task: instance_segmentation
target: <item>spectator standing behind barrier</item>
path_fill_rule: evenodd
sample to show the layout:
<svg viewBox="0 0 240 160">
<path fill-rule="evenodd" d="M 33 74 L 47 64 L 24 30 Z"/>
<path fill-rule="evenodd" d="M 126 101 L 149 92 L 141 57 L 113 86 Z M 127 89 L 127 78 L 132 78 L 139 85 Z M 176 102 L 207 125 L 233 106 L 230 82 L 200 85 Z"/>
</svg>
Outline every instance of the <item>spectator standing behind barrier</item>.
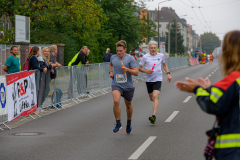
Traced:
<svg viewBox="0 0 240 160">
<path fill-rule="evenodd" d="M 239 106 L 240 98 L 240 92 L 239 94 L 240 86 L 240 31 L 231 31 L 226 34 L 223 41 L 223 50 L 222 54 L 220 58 L 220 66 L 222 66 L 222 72 L 225 77 L 213 85 L 208 78 L 204 79 L 199 77 L 197 81 L 187 78 L 185 79 L 189 82 L 183 82 L 179 81 L 174 84 L 178 89 L 182 91 L 195 93 L 197 98 L 198 103 L 204 112 L 211 114 L 216 115 L 216 121 L 218 124 L 216 128 L 212 138 L 215 143 L 208 145 L 205 150 L 205 156 L 207 160 L 215 156 L 216 160 L 240 160 L 240 121 L 239 116 L 240 110 Z M 209 147 L 209 145 L 213 147 Z"/>
<path fill-rule="evenodd" d="M 26 61 L 29 61 L 29 70 L 39 70 L 41 72 L 47 73 L 47 67 L 41 66 L 37 58 L 39 55 L 39 47 L 34 46 L 34 48 L 33 46 Z M 37 112 L 35 113 L 39 113 L 43 111 L 39 103 L 37 105 Z M 38 81 L 40 80 L 36 78 L 36 85 L 39 85 Z M 36 93 L 38 93 L 38 88 L 39 88 L 38 86 L 36 87 L 37 89 Z M 40 94 L 39 96 L 38 94 L 37 99 L 39 99 Z M 37 73 L 36 74 L 37 76 Z"/>
<path fill-rule="evenodd" d="M 112 54 L 110 51 L 110 48 L 107 48 L 106 52 L 103 57 L 103 62 L 110 62 L 110 61 Z"/>
<path fill-rule="evenodd" d="M 68 66 L 72 66 L 72 70 L 70 72 L 70 80 L 68 92 L 68 99 L 73 98 L 73 88 L 75 80 L 77 80 L 77 88 L 78 94 L 82 93 L 82 92 L 86 91 L 86 81 L 85 66 L 88 66 L 89 62 L 87 61 L 87 57 L 88 49 L 90 54 L 90 51 L 87 46 L 83 46 L 80 51 L 81 52 L 78 52 L 68 64 Z M 84 65 L 84 66 L 80 66 L 78 65 L 82 65 L 83 63 Z M 76 65 L 79 66 L 80 67 L 76 67 Z M 74 78 L 73 76 L 74 74 Z"/>
<path fill-rule="evenodd" d="M 136 56 L 135 49 L 136 48 L 132 48 L 130 55 L 134 57 L 135 60 L 138 60 Z"/>
<path fill-rule="evenodd" d="M 45 67 L 49 70 L 46 74 L 43 72 L 40 73 L 40 78 L 38 95 L 37 103 L 39 104 L 39 108 L 42 108 L 42 105 L 50 90 L 50 86 L 49 85 L 51 81 L 50 75 L 50 71 L 51 73 L 55 73 L 54 72 L 52 65 L 49 64 L 50 55 L 49 53 L 50 51 L 48 47 L 44 47 L 41 52 L 37 58 L 40 65 L 40 66 Z"/>
<path fill-rule="evenodd" d="M 53 67 L 58 67 L 59 68 L 63 66 L 59 63 L 58 64 L 56 56 L 57 54 L 57 46 L 55 45 L 51 45 L 50 48 L 50 57 L 49 64 L 52 64 Z"/>
<path fill-rule="evenodd" d="M 20 67 L 19 58 L 17 57 L 18 51 L 19 53 L 19 48 L 16 46 L 12 46 L 10 50 L 11 54 L 7 59 L 4 66 L 3 65 L 3 70 L 7 73 L 9 74 L 18 72 L 20 71 Z"/>
<path fill-rule="evenodd" d="M 103 57 L 103 62 L 105 62 L 101 65 L 103 65 L 104 73 L 104 80 L 108 78 L 109 78 L 109 66 L 108 61 L 109 63 L 112 55 L 111 51 L 110 53 L 110 48 L 107 48 L 106 52 Z"/>
</svg>

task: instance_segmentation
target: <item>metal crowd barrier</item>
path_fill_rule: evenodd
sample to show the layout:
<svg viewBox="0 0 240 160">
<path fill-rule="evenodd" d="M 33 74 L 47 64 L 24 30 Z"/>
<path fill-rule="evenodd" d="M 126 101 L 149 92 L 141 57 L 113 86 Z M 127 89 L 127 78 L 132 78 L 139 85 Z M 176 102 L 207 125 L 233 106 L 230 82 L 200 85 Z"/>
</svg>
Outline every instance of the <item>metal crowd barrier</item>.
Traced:
<svg viewBox="0 0 240 160">
<path fill-rule="evenodd" d="M 47 74 L 39 73 L 39 71 L 36 72 L 37 76 L 41 77 L 35 79 L 46 79 L 46 87 L 45 91 L 48 93 L 43 93 L 46 97 L 42 105 L 43 108 L 50 107 L 59 109 L 57 106 L 62 104 L 57 103 L 56 96 L 56 90 L 61 90 L 62 92 L 61 102 L 73 101 L 77 103 L 80 101 L 81 103 L 81 98 L 86 97 L 91 97 L 89 98 L 95 97 L 95 93 L 100 93 L 105 94 L 107 89 L 111 87 L 111 79 L 109 76 L 109 62 L 105 63 L 90 64 L 87 66 L 82 65 L 78 66 L 65 66 L 57 69 L 57 78 L 49 81 L 49 78 L 44 78 L 43 76 L 47 76 L 49 77 L 50 73 L 48 72 Z M 179 68 L 188 66 L 187 57 L 170 57 L 166 59 L 166 63 L 170 71 Z M 145 73 L 139 72 L 139 76 L 132 76 L 134 82 L 138 82 L 139 80 L 143 80 L 145 76 Z M 138 69 L 140 60 L 137 60 L 136 62 Z"/>
<path fill-rule="evenodd" d="M 57 76 L 54 80 L 50 78 L 50 70 L 46 74 L 37 70 L 35 71 L 36 89 L 36 94 L 39 94 L 37 100 L 38 106 L 42 106 L 44 108 L 55 108 L 59 111 L 62 107 L 64 110 L 62 103 L 70 101 L 75 101 L 77 104 L 79 100 L 81 102 L 81 97 L 95 97 L 94 93 L 100 93 L 105 94 L 107 89 L 111 88 L 111 79 L 109 76 L 109 63 L 99 63 L 95 64 L 90 64 L 87 66 L 82 65 L 78 66 L 65 66 L 60 68 L 56 68 Z M 170 57 L 165 59 L 168 67 L 170 71 L 175 70 L 175 69 L 188 66 L 188 62 L 187 57 Z M 133 76 L 133 81 L 137 82 L 144 79 L 146 73 L 139 72 L 139 76 Z M 7 123 L 7 114 L 3 114 L 5 115 L 0 116 L 0 125 Z M 60 89 L 61 93 L 62 91 L 61 102 L 58 102 L 57 96 Z M 138 69 L 140 60 L 137 60 L 136 62 Z"/>
</svg>

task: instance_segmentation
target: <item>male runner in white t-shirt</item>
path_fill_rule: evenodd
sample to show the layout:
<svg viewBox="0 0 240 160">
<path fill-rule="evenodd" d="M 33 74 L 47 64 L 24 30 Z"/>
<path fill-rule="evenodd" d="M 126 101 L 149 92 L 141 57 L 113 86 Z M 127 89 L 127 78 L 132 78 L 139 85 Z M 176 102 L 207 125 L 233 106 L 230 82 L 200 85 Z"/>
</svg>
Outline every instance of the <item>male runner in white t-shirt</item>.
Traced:
<svg viewBox="0 0 240 160">
<path fill-rule="evenodd" d="M 170 73 L 167 66 L 165 62 L 165 58 L 163 54 L 161 53 L 157 53 L 157 42 L 153 41 L 150 41 L 149 44 L 149 50 L 150 52 L 143 56 L 139 64 L 139 70 L 140 72 L 144 72 L 146 73 L 145 78 L 145 80 L 149 96 L 150 100 L 153 101 L 153 106 L 152 104 L 153 112 L 152 116 L 149 117 L 150 122 L 155 125 L 157 111 L 159 106 L 158 96 L 159 96 L 161 90 L 162 76 L 161 63 L 163 66 L 163 68 L 167 74 L 167 78 L 168 82 L 170 82 L 172 78 L 170 75 Z M 145 69 L 143 67 L 144 65 Z"/>
</svg>

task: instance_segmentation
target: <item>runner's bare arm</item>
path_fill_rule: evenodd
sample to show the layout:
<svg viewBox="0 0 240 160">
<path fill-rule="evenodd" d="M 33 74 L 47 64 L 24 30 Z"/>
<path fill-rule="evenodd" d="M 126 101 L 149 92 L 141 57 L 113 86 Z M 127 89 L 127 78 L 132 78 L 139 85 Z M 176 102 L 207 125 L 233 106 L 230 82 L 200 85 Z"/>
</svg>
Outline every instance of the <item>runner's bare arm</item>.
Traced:
<svg viewBox="0 0 240 160">
<path fill-rule="evenodd" d="M 125 70 L 123 68 L 126 68 L 126 72 L 128 72 L 133 75 L 136 76 L 138 76 L 138 69 L 136 68 L 129 69 L 131 68 L 122 67 L 123 70 Z"/>
<path fill-rule="evenodd" d="M 139 71 L 142 72 L 150 74 L 152 74 L 153 70 L 147 70 L 141 67 L 144 67 L 140 65 L 139 66 Z"/>
<path fill-rule="evenodd" d="M 166 63 L 162 63 L 163 67 L 165 71 L 165 73 L 168 73 L 169 71 L 168 67 L 167 67 Z M 170 84 L 172 78 L 170 74 L 168 74 L 167 75 L 167 80 Z"/>
<path fill-rule="evenodd" d="M 110 72 L 111 71 L 113 71 L 113 66 L 110 62 L 109 65 L 110 78 L 111 77 L 112 79 L 114 75 L 113 72 Z"/>
</svg>

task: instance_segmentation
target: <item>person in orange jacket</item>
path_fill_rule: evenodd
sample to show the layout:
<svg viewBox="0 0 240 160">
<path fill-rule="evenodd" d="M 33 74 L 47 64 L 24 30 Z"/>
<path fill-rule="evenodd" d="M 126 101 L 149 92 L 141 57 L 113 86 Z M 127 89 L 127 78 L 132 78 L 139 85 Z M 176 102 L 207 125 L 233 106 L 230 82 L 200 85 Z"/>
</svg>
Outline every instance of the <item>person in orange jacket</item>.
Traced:
<svg viewBox="0 0 240 160">
<path fill-rule="evenodd" d="M 211 65 L 213 61 L 213 56 L 211 52 L 209 62 Z"/>
</svg>

